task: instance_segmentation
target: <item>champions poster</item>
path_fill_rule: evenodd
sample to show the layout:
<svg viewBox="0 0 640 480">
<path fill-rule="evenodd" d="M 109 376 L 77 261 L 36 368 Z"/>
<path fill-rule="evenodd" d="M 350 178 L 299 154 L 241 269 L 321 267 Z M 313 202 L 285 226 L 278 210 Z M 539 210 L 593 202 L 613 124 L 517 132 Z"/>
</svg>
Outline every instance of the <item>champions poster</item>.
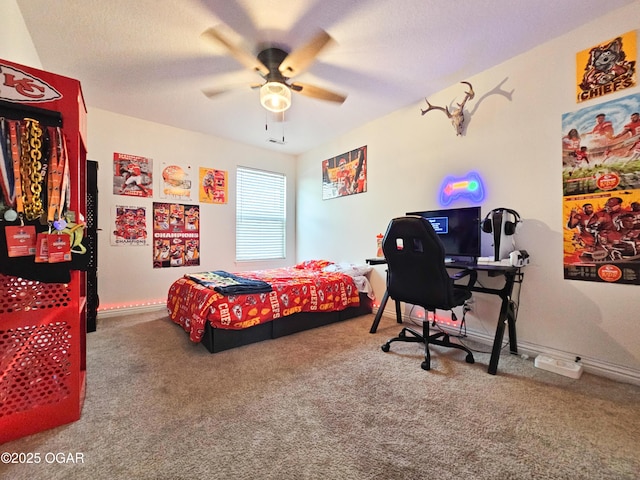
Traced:
<svg viewBox="0 0 640 480">
<path fill-rule="evenodd" d="M 173 203 L 159 203 L 153 202 L 153 268 L 178 267 L 200 265 L 199 253 L 200 249 L 199 224 L 200 220 L 199 213 L 199 205 L 189 205 Z"/>
<path fill-rule="evenodd" d="M 629 284 L 640 284 L 640 93 L 601 104 L 590 106 L 562 116 L 563 213 L 564 275 L 566 279 Z"/>
<path fill-rule="evenodd" d="M 322 196 L 323 200 L 365 192 L 367 189 L 367 147 L 365 146 L 326 160 L 322 161 Z"/>
<path fill-rule="evenodd" d="M 130 206 L 115 206 L 112 210 L 112 214 L 114 225 L 111 235 L 111 245 L 116 246 L 143 246 L 147 244 L 146 207 Z"/>
</svg>

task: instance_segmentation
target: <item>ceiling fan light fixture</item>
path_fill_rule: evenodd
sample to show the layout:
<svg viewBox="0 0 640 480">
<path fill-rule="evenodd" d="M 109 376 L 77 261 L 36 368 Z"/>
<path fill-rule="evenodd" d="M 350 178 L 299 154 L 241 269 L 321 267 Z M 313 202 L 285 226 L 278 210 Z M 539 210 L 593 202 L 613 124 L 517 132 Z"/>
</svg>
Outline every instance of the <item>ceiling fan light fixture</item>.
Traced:
<svg viewBox="0 0 640 480">
<path fill-rule="evenodd" d="M 280 82 L 272 81 L 264 84 L 260 89 L 260 102 L 264 108 L 272 112 L 282 112 L 288 109 L 291 105 L 291 89 L 285 84 Z"/>
</svg>

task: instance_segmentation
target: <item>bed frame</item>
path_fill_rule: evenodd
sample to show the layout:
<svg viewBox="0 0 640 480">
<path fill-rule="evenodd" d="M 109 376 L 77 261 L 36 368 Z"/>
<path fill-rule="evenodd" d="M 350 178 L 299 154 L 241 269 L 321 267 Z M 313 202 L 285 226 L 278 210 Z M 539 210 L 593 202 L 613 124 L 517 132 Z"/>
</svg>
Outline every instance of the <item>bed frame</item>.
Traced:
<svg viewBox="0 0 640 480">
<path fill-rule="evenodd" d="M 372 313 L 372 301 L 365 293 L 360 293 L 360 305 L 356 307 L 349 307 L 341 311 L 327 312 L 302 312 L 240 330 L 230 330 L 211 327 L 210 323 L 206 322 L 204 335 L 201 342 L 210 353 L 217 353 L 229 349 L 265 340 L 272 339 L 319 327 L 340 321 Z"/>
</svg>

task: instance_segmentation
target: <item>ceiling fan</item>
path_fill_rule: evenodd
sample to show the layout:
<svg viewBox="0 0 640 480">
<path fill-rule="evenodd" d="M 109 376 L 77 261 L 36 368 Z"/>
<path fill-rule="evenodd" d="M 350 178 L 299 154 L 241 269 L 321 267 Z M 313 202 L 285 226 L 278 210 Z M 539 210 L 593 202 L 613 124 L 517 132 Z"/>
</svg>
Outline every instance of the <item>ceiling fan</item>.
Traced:
<svg viewBox="0 0 640 480">
<path fill-rule="evenodd" d="M 289 82 L 292 78 L 302 73 L 312 64 L 316 57 L 332 40 L 328 33 L 321 30 L 305 44 L 299 48 L 289 52 L 275 46 L 269 46 L 263 49 L 255 56 L 246 50 L 230 42 L 218 28 L 211 27 L 201 35 L 206 39 L 223 45 L 233 57 L 244 66 L 256 72 L 264 79 L 264 83 L 250 86 L 260 89 L 260 100 L 263 107 L 272 112 L 283 112 L 291 106 L 291 91 L 296 92 L 309 97 L 341 104 L 346 100 L 346 96 L 317 86 L 296 82 Z M 213 88 L 202 91 L 205 95 L 211 98 L 228 90 L 224 88 Z"/>
</svg>

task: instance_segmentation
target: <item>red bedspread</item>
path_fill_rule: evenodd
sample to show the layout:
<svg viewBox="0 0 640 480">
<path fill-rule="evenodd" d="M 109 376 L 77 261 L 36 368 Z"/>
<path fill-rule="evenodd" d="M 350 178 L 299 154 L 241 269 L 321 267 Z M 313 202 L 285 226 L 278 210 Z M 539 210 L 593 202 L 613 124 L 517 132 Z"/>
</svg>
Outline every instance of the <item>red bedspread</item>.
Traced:
<svg viewBox="0 0 640 480">
<path fill-rule="evenodd" d="M 316 263 L 306 262 L 294 267 L 234 273 L 239 276 L 266 281 L 273 286 L 273 292 L 226 296 L 184 277 L 174 282 L 169 289 L 167 305 L 171 319 L 187 331 L 192 341 L 199 342 L 204 334 L 205 322 L 209 321 L 216 328 L 239 330 L 299 312 L 336 311 L 359 305 L 359 295 L 352 277 L 341 273 L 331 273 L 323 272 Z M 308 264 L 311 268 L 304 268 Z"/>
</svg>

